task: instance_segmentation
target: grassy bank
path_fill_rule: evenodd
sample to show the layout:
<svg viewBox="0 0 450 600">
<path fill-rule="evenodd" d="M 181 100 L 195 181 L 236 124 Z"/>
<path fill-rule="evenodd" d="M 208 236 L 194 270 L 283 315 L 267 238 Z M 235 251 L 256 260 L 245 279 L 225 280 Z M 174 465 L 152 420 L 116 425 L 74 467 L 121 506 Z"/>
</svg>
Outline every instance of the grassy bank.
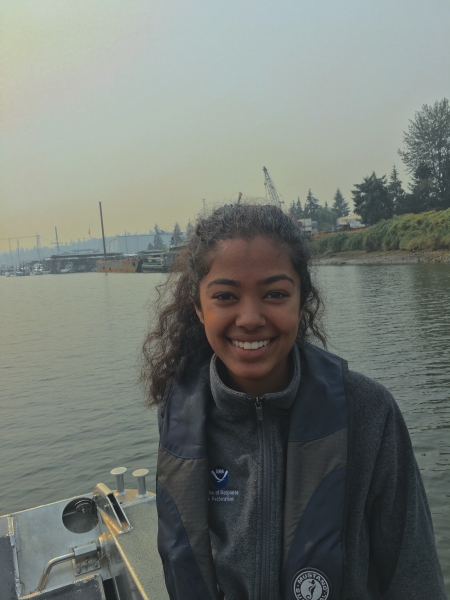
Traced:
<svg viewBox="0 0 450 600">
<path fill-rule="evenodd" d="M 450 208 L 444 211 L 402 215 L 356 232 L 343 232 L 328 234 L 319 234 L 311 243 L 311 250 L 314 255 L 321 255 L 333 253 L 354 251 L 358 250 L 369 252 L 401 250 L 410 251 L 424 251 L 446 249 L 450 249 Z"/>
</svg>

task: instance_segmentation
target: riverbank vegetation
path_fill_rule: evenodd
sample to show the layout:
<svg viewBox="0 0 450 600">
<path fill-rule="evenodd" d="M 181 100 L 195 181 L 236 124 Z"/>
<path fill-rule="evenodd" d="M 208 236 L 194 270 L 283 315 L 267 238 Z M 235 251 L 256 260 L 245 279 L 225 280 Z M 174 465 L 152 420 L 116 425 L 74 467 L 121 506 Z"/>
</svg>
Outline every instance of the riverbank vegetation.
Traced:
<svg viewBox="0 0 450 600">
<path fill-rule="evenodd" d="M 360 250 L 368 252 L 402 250 L 412 251 L 450 249 L 450 208 L 443 211 L 433 211 L 417 214 L 408 214 L 381 221 L 375 225 L 368 227 L 363 230 L 332 233 L 326 234 L 318 234 L 311 242 L 311 250 L 314 255 L 320 255 Z"/>
</svg>

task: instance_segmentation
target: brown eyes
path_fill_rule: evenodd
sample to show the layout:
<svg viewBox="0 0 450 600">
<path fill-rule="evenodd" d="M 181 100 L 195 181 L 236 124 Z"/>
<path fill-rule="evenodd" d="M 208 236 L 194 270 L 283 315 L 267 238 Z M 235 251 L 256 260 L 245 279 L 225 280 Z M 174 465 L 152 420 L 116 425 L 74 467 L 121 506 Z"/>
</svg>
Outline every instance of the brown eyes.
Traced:
<svg viewBox="0 0 450 600">
<path fill-rule="evenodd" d="M 235 297 L 230 293 L 222 293 L 214 296 L 214 299 L 219 299 L 217 300 L 225 301 L 235 299 Z"/>
<path fill-rule="evenodd" d="M 288 296 L 289 295 L 284 292 L 278 291 L 272 291 L 267 294 L 264 298 L 271 299 L 276 299 L 276 300 L 284 298 Z M 217 294 L 212 298 L 221 301 L 228 301 L 238 299 L 231 293 L 219 293 L 221 294 Z"/>
</svg>

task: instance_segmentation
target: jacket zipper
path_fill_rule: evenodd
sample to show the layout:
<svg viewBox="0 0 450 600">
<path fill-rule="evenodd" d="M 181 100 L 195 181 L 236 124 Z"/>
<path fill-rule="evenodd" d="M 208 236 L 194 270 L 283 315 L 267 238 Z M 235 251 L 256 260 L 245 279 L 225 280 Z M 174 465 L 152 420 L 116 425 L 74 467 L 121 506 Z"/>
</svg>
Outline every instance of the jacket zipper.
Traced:
<svg viewBox="0 0 450 600">
<path fill-rule="evenodd" d="M 270 489 L 271 479 L 271 466 L 269 442 L 270 444 L 269 432 L 267 431 L 268 423 L 264 416 L 262 404 L 263 397 L 255 399 L 255 405 L 258 421 L 261 426 L 262 433 L 263 453 L 263 475 L 262 488 L 263 496 L 262 519 L 262 546 L 260 592 L 260 600 L 270 600 L 270 531 L 271 497 Z"/>
</svg>

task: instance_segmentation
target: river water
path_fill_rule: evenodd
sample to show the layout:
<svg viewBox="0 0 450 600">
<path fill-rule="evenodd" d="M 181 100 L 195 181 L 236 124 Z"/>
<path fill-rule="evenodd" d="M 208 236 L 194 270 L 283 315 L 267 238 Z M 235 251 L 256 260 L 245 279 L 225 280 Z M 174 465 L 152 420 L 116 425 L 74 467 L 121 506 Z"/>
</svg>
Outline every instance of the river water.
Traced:
<svg viewBox="0 0 450 600">
<path fill-rule="evenodd" d="M 0 515 L 91 491 L 98 481 L 114 487 L 114 479 L 108 472 L 117 465 L 129 467 L 125 479 L 127 487 L 136 487 L 130 472 L 138 468 L 149 468 L 148 488 L 153 490 L 157 448 L 156 411 L 146 409 L 142 393 L 137 383 L 137 363 L 141 344 L 149 322 L 148 302 L 155 296 L 155 285 L 165 280 L 165 275 L 111 274 L 86 273 L 72 275 L 17 278 L 0 277 L 0 400 L 1 418 L 0 453 Z M 326 300 L 330 350 L 346 358 L 352 368 L 378 380 L 390 389 L 400 406 L 408 426 L 431 506 L 439 554 L 450 593 L 450 265 L 412 264 L 413 265 L 317 267 L 317 278 Z"/>
</svg>

